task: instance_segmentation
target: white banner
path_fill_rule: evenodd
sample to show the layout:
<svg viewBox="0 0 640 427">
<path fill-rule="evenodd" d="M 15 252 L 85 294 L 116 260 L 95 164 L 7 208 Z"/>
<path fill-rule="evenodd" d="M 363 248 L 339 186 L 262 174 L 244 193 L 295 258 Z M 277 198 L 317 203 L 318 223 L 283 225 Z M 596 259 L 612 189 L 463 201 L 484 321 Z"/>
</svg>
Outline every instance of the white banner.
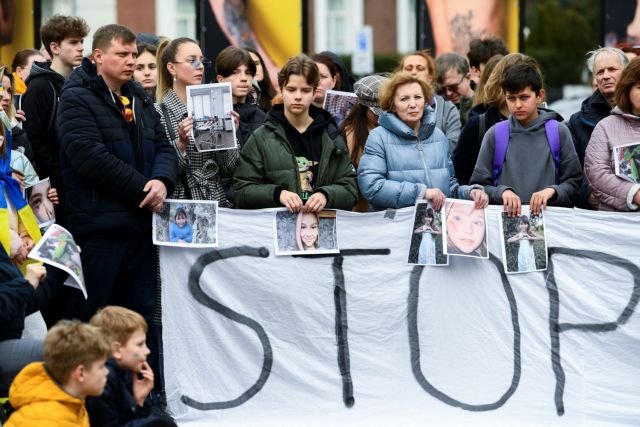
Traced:
<svg viewBox="0 0 640 427">
<path fill-rule="evenodd" d="M 490 260 L 450 257 L 449 267 L 421 267 L 406 264 L 413 224 L 413 207 L 397 211 L 392 219 L 384 212 L 363 214 L 338 211 L 338 228 L 341 253 L 304 257 L 274 256 L 273 211 L 219 210 L 219 249 L 161 248 L 164 368 L 169 409 L 183 426 L 341 426 L 510 425 L 587 426 L 637 425 L 640 419 L 640 316 L 635 312 L 640 293 L 640 215 L 548 209 L 545 216 L 549 261 L 549 271 L 507 276 L 503 272 L 498 224 L 499 209 L 488 210 Z"/>
</svg>

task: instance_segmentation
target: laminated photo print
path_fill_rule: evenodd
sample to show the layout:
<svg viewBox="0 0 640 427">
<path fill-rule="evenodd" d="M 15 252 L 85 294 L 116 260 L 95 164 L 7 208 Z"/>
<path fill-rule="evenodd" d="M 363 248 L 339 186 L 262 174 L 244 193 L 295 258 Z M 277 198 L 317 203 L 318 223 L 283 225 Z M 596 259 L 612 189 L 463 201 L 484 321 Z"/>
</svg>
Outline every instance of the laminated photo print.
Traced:
<svg viewBox="0 0 640 427">
<path fill-rule="evenodd" d="M 349 112 L 358 101 L 358 99 L 355 93 L 349 92 L 331 90 L 327 90 L 326 93 L 323 108 L 324 109 L 329 112 L 339 127 L 343 123 Z"/>
<path fill-rule="evenodd" d="M 337 234 L 337 216 L 335 210 L 324 210 L 318 213 L 306 212 L 293 213 L 286 210 L 279 210 L 274 213 L 275 251 L 276 256 L 285 255 L 307 255 L 339 253 L 339 248 Z"/>
<path fill-rule="evenodd" d="M 640 183 L 640 142 L 614 147 L 613 152 L 615 167 L 615 174 L 622 178 L 636 183 Z"/>
<path fill-rule="evenodd" d="M 153 241 L 155 245 L 198 248 L 210 248 L 218 246 L 217 210 L 218 206 L 218 201 L 200 201 L 167 199 L 161 210 L 153 214 Z"/>
<path fill-rule="evenodd" d="M 49 178 L 46 178 L 31 186 L 25 188 L 24 192 L 25 198 L 30 206 L 35 216 L 37 222 L 40 228 L 45 228 L 54 223 L 56 221 L 53 202 L 49 199 L 48 194 L 51 187 Z"/>
<path fill-rule="evenodd" d="M 443 237 L 445 248 L 445 255 L 462 256 L 486 259 L 489 259 L 488 246 L 487 215 L 485 209 L 476 209 L 474 201 L 451 199 L 446 199 L 445 204 L 442 210 L 443 224 Z"/>
<path fill-rule="evenodd" d="M 415 213 L 410 240 L 408 262 L 410 264 L 418 265 L 441 266 L 447 266 L 449 262 L 448 256 L 444 252 L 443 239 L 442 210 L 435 211 L 429 201 L 418 201 L 415 206 Z"/>
<path fill-rule="evenodd" d="M 64 228 L 57 224 L 52 224 L 28 255 L 28 257 L 53 266 L 66 272 L 71 276 L 63 283 L 65 285 L 79 289 L 87 300 L 87 294 L 80 255 L 80 249 L 75 242 L 73 236 Z"/>
<path fill-rule="evenodd" d="M 522 206 L 521 216 L 509 217 L 506 212 L 502 212 L 500 218 L 500 231 L 502 243 L 503 263 L 505 272 L 509 274 L 524 273 L 538 271 L 543 271 L 547 269 L 548 254 L 545 234 L 544 219 L 542 213 L 535 215 L 531 214 L 528 206 Z"/>
<path fill-rule="evenodd" d="M 230 82 L 186 86 L 188 115 L 193 118 L 193 127 L 191 132 L 195 142 L 196 149 L 201 152 L 233 149 L 238 148 L 234 122 L 232 114 L 233 108 L 231 86 Z"/>
</svg>

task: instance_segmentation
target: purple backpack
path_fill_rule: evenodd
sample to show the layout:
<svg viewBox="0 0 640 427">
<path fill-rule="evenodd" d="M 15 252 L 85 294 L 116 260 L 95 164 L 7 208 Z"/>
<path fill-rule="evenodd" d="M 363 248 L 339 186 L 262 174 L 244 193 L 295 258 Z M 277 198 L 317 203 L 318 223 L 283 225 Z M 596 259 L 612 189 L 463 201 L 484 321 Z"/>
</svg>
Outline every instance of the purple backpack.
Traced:
<svg viewBox="0 0 640 427">
<path fill-rule="evenodd" d="M 496 186 L 505 160 L 508 147 L 510 134 L 509 121 L 505 120 L 495 124 L 495 143 L 493 165 L 493 178 L 492 176 L 493 185 Z M 560 159 L 560 139 L 557 120 L 552 119 L 545 122 L 545 129 L 549 147 L 555 164 L 556 184 L 559 176 Z"/>
</svg>

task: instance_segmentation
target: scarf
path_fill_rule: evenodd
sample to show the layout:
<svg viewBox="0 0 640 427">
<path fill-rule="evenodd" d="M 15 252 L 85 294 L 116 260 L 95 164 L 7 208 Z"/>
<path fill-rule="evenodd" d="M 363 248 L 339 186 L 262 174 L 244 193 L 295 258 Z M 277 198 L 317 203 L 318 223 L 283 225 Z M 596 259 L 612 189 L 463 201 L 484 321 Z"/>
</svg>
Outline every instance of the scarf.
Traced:
<svg viewBox="0 0 640 427">
<path fill-rule="evenodd" d="M 26 201 L 19 184 L 11 175 L 12 171 L 10 166 L 11 156 L 11 135 L 9 131 L 5 131 L 6 155 L 0 159 L 0 194 L 3 194 L 0 198 L 0 241 L 7 254 L 10 254 L 9 209 L 9 201 L 17 211 L 19 221 L 23 224 L 31 238 L 37 243 L 41 237 L 41 233 L 34 214 L 31 208 Z"/>
</svg>

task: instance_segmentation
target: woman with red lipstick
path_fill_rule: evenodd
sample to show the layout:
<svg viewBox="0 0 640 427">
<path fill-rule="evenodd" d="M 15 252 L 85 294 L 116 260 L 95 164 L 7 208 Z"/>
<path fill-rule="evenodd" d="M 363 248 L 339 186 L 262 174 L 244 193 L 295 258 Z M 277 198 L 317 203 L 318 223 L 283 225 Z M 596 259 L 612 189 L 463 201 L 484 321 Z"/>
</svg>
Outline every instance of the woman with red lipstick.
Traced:
<svg viewBox="0 0 640 427">
<path fill-rule="evenodd" d="M 345 142 L 330 114 L 322 109 L 311 105 L 319 79 L 318 66 L 306 55 L 300 55 L 290 59 L 277 75 L 284 102 L 272 107 L 264 124 L 253 133 L 242 149 L 234 177 L 233 187 L 237 207 L 245 209 L 254 209 L 285 206 L 290 212 L 318 212 L 325 208 L 351 210 L 356 201 L 355 174 Z"/>
<path fill-rule="evenodd" d="M 178 158 L 178 179 L 173 193 L 171 197 L 175 199 L 211 200 L 218 201 L 221 207 L 229 207 L 230 203 L 227 198 L 222 183 L 223 177 L 232 175 L 238 156 L 238 149 L 204 152 L 198 151 L 190 131 L 193 127 L 193 119 L 187 116 L 186 86 L 201 84 L 205 68 L 212 62 L 203 57 L 200 47 L 194 40 L 182 37 L 174 40 L 164 39 L 160 44 L 157 51 L 158 68 L 159 68 L 156 100 L 160 102 L 156 107 L 169 139 L 174 147 Z"/>
<path fill-rule="evenodd" d="M 446 197 L 474 200 L 477 208 L 484 208 L 488 202 L 488 198 L 481 186 L 460 186 L 455 177 L 452 163 L 449 143 L 444 133 L 435 126 L 435 111 L 425 102 L 433 97 L 433 89 L 424 79 L 401 71 L 393 75 L 380 89 L 380 105 L 384 111 L 379 117 L 379 126 L 370 132 L 358 169 L 358 182 L 360 191 L 369 203 L 370 210 L 380 210 L 388 208 L 400 208 L 414 205 L 420 199 L 431 200 L 434 210 L 440 210 Z"/>
</svg>

